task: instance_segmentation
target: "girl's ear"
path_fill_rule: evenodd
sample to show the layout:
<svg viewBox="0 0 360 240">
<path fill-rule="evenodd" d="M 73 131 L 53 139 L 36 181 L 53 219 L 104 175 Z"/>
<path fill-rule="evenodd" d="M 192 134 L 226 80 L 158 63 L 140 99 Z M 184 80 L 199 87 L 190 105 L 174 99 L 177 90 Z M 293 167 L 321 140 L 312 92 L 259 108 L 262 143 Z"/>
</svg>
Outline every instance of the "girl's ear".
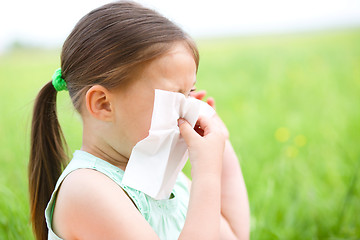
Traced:
<svg viewBox="0 0 360 240">
<path fill-rule="evenodd" d="M 102 86 L 98 85 L 94 85 L 96 86 L 93 86 L 87 91 L 86 96 L 86 108 L 90 115 L 99 120 L 105 121 L 108 122 L 112 121 L 114 116 L 114 112 L 113 105 L 111 99 L 112 95 L 111 94 L 107 89 Z"/>
</svg>

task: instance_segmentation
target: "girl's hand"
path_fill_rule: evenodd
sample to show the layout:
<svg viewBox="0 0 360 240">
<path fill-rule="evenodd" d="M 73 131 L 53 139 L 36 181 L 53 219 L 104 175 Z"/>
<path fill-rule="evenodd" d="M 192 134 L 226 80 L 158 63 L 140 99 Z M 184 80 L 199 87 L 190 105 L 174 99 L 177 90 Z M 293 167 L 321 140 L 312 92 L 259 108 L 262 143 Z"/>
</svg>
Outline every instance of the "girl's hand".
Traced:
<svg viewBox="0 0 360 240">
<path fill-rule="evenodd" d="M 229 132 L 227 128 L 223 122 L 217 114 L 212 118 L 214 118 L 217 123 L 218 121 L 218 125 L 223 133 L 227 140 L 229 139 Z M 200 100 L 203 100 L 206 95 L 206 91 L 202 90 L 197 92 L 192 92 L 191 91 L 190 96 Z M 209 105 L 215 109 L 215 101 L 212 97 L 208 97 L 206 101 Z M 203 135 L 203 131 L 199 128 L 199 124 L 197 122 L 194 129 L 201 135 Z"/>
<path fill-rule="evenodd" d="M 197 123 L 200 128 L 204 133 L 200 136 L 191 126 L 186 120 L 182 119 L 178 121 L 179 125 L 180 133 L 183 138 L 188 146 L 190 162 L 192 166 L 192 174 L 194 171 L 194 176 L 203 173 L 214 173 L 220 176 L 221 174 L 222 162 L 226 138 L 220 128 L 219 123 L 215 118 L 207 118 L 201 115 Z"/>
</svg>

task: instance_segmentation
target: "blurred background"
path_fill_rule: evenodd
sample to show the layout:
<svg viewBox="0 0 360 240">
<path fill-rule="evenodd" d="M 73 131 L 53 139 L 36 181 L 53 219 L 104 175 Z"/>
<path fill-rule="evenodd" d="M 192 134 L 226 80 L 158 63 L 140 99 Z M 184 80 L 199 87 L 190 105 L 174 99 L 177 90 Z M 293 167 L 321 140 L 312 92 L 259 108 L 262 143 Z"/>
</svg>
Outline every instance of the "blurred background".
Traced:
<svg viewBox="0 0 360 240">
<path fill-rule="evenodd" d="M 216 100 L 218 113 L 230 130 L 230 138 L 239 157 L 248 191 L 251 210 L 251 239 L 359 239 L 360 235 L 360 113 L 360 0 L 280 0 L 268 1 L 264 0 L 242 1 L 231 0 L 213 1 L 198 0 L 190 1 L 143 0 L 138 2 L 157 10 L 186 30 L 197 42 L 200 52 L 200 65 L 198 74 L 197 89 L 204 89 Z M 61 45 L 78 20 L 89 11 L 108 2 L 103 0 L 71 1 L 20 0 L 0 2 L 0 226 L 0 239 L 33 239 L 29 218 L 27 175 L 31 113 L 34 100 L 39 90 L 51 77 L 55 69 L 59 67 Z M 72 153 L 81 146 L 81 122 L 69 99 L 68 93 L 59 93 L 58 106 L 60 122 Z M 183 170 L 188 174 L 190 165 Z"/>
</svg>

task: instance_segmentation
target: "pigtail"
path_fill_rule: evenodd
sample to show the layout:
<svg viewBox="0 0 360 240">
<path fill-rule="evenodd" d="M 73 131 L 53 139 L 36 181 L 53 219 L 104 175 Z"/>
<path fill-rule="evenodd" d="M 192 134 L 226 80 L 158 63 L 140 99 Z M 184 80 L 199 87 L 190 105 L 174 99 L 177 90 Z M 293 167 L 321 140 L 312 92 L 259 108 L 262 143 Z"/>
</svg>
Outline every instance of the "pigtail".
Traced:
<svg viewBox="0 0 360 240">
<path fill-rule="evenodd" d="M 54 189 L 56 183 L 68 158 L 65 149 L 66 143 L 58 121 L 56 110 L 56 99 L 57 93 L 50 80 L 41 90 L 36 98 L 33 113 L 31 133 L 31 146 L 28 172 L 29 176 L 30 208 L 33 230 L 37 239 L 47 239 L 48 230 L 46 224 L 44 211 Z"/>
</svg>

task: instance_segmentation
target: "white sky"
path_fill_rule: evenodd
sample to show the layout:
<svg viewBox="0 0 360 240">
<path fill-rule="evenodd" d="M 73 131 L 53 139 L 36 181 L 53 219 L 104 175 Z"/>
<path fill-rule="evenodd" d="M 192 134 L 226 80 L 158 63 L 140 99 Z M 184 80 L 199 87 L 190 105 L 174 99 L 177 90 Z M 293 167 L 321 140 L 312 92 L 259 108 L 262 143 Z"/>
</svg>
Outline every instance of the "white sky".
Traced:
<svg viewBox="0 0 360 240">
<path fill-rule="evenodd" d="M 325 28 L 348 26 L 360 26 L 360 0 L 237 0 L 220 0 L 216 1 L 208 0 L 138 0 L 138 2 L 155 9 L 184 28 L 191 35 L 195 37 L 227 35 L 243 35 Z M 99 0 L 63 0 L 59 1 L 49 0 L 2 0 L 0 4 L 0 52 L 14 40 L 47 46 L 60 46 L 79 19 L 89 11 L 111 1 Z"/>
</svg>

